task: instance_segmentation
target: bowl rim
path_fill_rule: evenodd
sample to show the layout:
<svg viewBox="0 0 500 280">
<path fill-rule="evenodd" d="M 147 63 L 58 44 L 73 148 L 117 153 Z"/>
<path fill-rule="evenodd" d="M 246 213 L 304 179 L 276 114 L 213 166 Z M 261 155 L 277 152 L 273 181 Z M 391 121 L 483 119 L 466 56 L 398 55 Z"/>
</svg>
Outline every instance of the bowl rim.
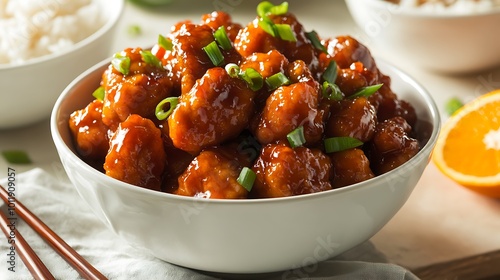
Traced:
<svg viewBox="0 0 500 280">
<path fill-rule="evenodd" d="M 439 111 L 437 106 L 429 91 L 425 89 L 422 85 L 404 71 L 380 58 L 376 58 L 377 66 L 382 65 L 383 70 L 388 69 L 399 77 L 416 90 L 424 102 L 426 110 L 429 112 L 430 122 L 433 126 L 432 131 L 427 141 L 417 154 L 412 158 L 400 166 L 390 172 L 382 174 L 371 179 L 344 187 L 320 192 L 287 197 L 271 198 L 243 199 L 205 199 L 202 203 L 219 204 L 255 204 L 278 203 L 293 201 L 302 201 L 331 195 L 344 193 L 372 187 L 374 182 L 382 181 L 386 181 L 390 178 L 400 173 L 402 169 L 411 167 L 414 162 L 427 161 L 425 157 L 430 156 L 439 134 L 441 126 L 441 121 Z M 142 188 L 136 186 L 110 177 L 92 167 L 86 163 L 69 148 L 65 143 L 58 128 L 58 123 L 60 114 L 59 110 L 62 104 L 68 97 L 69 92 L 77 85 L 85 81 L 88 75 L 109 65 L 109 59 L 105 59 L 85 71 L 78 76 L 66 87 L 58 98 L 51 113 L 50 120 L 50 128 L 52 137 L 58 153 L 61 156 L 69 155 L 77 166 L 87 172 L 95 172 L 98 180 L 102 181 L 104 185 L 118 185 L 128 192 L 139 195 L 148 196 L 153 196 L 158 199 L 162 199 L 196 203 L 201 202 L 200 198 L 184 196 Z"/>
<path fill-rule="evenodd" d="M 500 15 L 500 6 L 494 7 L 490 10 L 481 11 L 470 13 L 445 13 L 443 12 L 435 13 L 424 10 L 404 8 L 401 7 L 397 4 L 382 0 L 344 0 L 347 2 L 351 2 L 355 5 L 369 5 L 381 9 L 385 9 L 392 14 L 398 14 L 402 15 L 416 18 L 437 19 L 474 19 L 480 17 L 494 15 Z"/>
<path fill-rule="evenodd" d="M 68 47 L 59 52 L 53 53 L 31 58 L 19 64 L 5 63 L 0 63 L 0 71 L 5 70 L 20 69 L 18 68 L 28 67 L 46 62 L 55 58 L 63 57 L 90 44 L 107 33 L 117 24 L 123 13 L 125 4 L 125 0 L 110 0 L 112 1 L 116 2 L 116 6 L 112 9 L 113 11 L 109 17 L 105 18 L 105 23 L 93 33 L 83 39 Z"/>
</svg>

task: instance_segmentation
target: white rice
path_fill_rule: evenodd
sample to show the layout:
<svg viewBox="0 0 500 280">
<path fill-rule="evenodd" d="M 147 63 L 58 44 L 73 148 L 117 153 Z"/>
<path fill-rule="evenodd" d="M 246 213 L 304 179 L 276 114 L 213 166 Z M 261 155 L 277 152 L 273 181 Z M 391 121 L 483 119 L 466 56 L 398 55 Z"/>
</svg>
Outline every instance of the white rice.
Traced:
<svg viewBox="0 0 500 280">
<path fill-rule="evenodd" d="M 453 14 L 470 14 L 490 11 L 491 10 L 500 7 L 500 0 L 426 0 L 424 4 L 419 5 L 423 0 L 400 0 L 399 5 L 403 8 L 409 8 L 418 9 L 425 12 Z"/>
<path fill-rule="evenodd" d="M 8 63 L 15 64 L 20 64 L 30 59 L 61 51 L 71 46 L 92 34 L 104 24 L 99 7 L 95 0 L 0 0 L 0 64 Z"/>
</svg>

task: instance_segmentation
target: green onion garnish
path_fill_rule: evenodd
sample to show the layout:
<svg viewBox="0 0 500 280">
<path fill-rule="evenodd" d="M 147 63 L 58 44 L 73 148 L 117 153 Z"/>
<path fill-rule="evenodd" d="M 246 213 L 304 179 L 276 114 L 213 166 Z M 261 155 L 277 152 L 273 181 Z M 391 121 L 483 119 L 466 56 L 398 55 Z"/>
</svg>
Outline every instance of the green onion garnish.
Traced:
<svg viewBox="0 0 500 280">
<path fill-rule="evenodd" d="M 333 84 L 336 82 L 337 76 L 337 65 L 336 61 L 332 60 L 327 67 L 322 76 L 324 80 L 332 84 Z"/>
<path fill-rule="evenodd" d="M 231 63 L 230 63 L 225 66 L 225 69 L 227 73 L 228 73 L 230 77 L 235 78 L 239 77 L 240 72 L 240 68 L 237 64 Z"/>
<path fill-rule="evenodd" d="M 327 81 L 325 81 L 322 86 L 322 91 L 323 97 L 327 98 L 327 99 L 335 101 L 339 101 L 343 99 L 343 94 L 338 85 L 334 84 L 335 83 L 330 83 Z"/>
<path fill-rule="evenodd" d="M 279 72 L 267 78 L 265 82 L 270 90 L 274 90 L 279 87 L 283 85 L 288 85 L 290 82 L 288 78 L 281 72 Z"/>
<path fill-rule="evenodd" d="M 248 191 L 250 192 L 253 186 L 256 176 L 255 172 L 251 169 L 247 167 L 243 167 L 236 181 Z"/>
<path fill-rule="evenodd" d="M 304 133 L 304 128 L 302 125 L 291 132 L 287 135 L 287 139 L 290 144 L 292 148 L 298 147 L 303 145 L 306 141 Z"/>
<path fill-rule="evenodd" d="M 246 81 L 251 90 L 256 91 L 262 88 L 263 84 L 263 78 L 261 74 L 254 69 L 252 68 L 246 68 L 244 72 L 240 73 L 239 77 Z"/>
<path fill-rule="evenodd" d="M 142 30 L 140 26 L 135 24 L 133 24 L 128 26 L 128 30 L 127 30 L 129 35 L 133 36 L 137 36 L 141 34 L 142 32 Z"/>
<path fill-rule="evenodd" d="M 105 91 L 104 87 L 100 86 L 102 87 L 99 87 L 92 93 L 93 97 L 94 97 L 99 100 L 102 101 L 104 100 L 105 95 Z"/>
<path fill-rule="evenodd" d="M 351 137 L 331 137 L 333 138 L 328 138 L 324 140 L 325 149 L 326 153 L 330 153 L 337 152 L 354 148 L 363 145 L 363 142 L 355 138 Z"/>
<path fill-rule="evenodd" d="M 288 11 L 288 2 L 283 2 L 279 5 L 274 5 L 269 9 L 269 13 L 273 15 L 283 15 L 287 13 Z"/>
<path fill-rule="evenodd" d="M 326 48 L 321 42 L 317 33 L 314 30 L 305 34 L 308 39 L 310 40 L 312 45 L 317 49 L 325 53 L 327 53 L 327 49 Z"/>
<path fill-rule="evenodd" d="M 232 48 L 232 44 L 227 34 L 224 26 L 220 26 L 214 33 L 214 37 L 217 42 L 221 47 L 224 50 L 229 50 Z"/>
<path fill-rule="evenodd" d="M 274 27 L 274 23 L 267 17 L 262 17 L 259 21 L 259 26 L 267 33 L 274 37 L 276 37 L 276 32 Z"/>
<path fill-rule="evenodd" d="M 267 1 L 261 1 L 257 6 L 257 12 L 258 16 L 262 17 L 266 16 L 274 5 L 274 4 L 271 3 Z"/>
<path fill-rule="evenodd" d="M 162 68 L 162 64 L 160 60 L 154 55 L 150 52 L 152 51 L 145 50 L 141 50 L 140 53 L 143 61 L 148 64 L 155 67 Z"/>
<path fill-rule="evenodd" d="M 289 41 L 295 42 L 297 41 L 294 33 L 289 24 L 276 24 L 267 16 L 272 15 L 285 15 L 288 11 L 288 3 L 284 2 L 279 5 L 274 5 L 267 1 L 262 1 L 257 7 L 257 13 L 260 18 L 259 22 L 259 26 L 267 33 L 274 37 L 278 37 L 284 40 Z"/>
<path fill-rule="evenodd" d="M 158 45 L 164 49 L 170 51 L 173 49 L 173 45 L 172 41 L 168 39 L 160 34 L 158 37 Z"/>
<path fill-rule="evenodd" d="M 257 13 L 261 18 L 270 14 L 275 15 L 282 15 L 287 13 L 288 11 L 288 2 L 283 2 L 283 3 L 279 5 L 275 5 L 267 1 L 262 1 L 264 2 L 259 3 L 257 7 Z"/>
<path fill-rule="evenodd" d="M 30 158 L 26 152 L 21 150 L 6 150 L 1 152 L 6 161 L 11 164 L 28 164 L 32 163 L 31 159 Z"/>
<path fill-rule="evenodd" d="M 161 101 L 156 107 L 155 114 L 158 120 L 163 120 L 167 118 L 173 111 L 178 104 L 179 102 L 179 98 L 177 97 L 168 97 Z M 169 108 L 165 113 L 164 109 L 164 106 L 169 103 Z"/>
<path fill-rule="evenodd" d="M 262 75 L 259 72 L 252 68 L 248 68 L 244 70 L 246 71 L 241 71 L 240 67 L 234 63 L 230 63 L 225 66 L 225 69 L 229 76 L 233 78 L 240 78 L 245 81 L 251 90 L 256 91 L 261 89 L 264 83 Z"/>
<path fill-rule="evenodd" d="M 454 98 L 449 99 L 445 105 L 445 107 L 446 111 L 449 116 L 453 115 L 454 113 L 464 105 L 461 100 L 457 99 L 459 98 L 454 97 Z"/>
<path fill-rule="evenodd" d="M 297 40 L 293 31 L 290 25 L 286 24 L 277 24 L 273 23 L 270 19 L 266 17 L 262 17 L 259 21 L 259 26 L 267 33 L 274 37 L 278 37 L 282 39 L 287 41 L 296 42 Z"/>
<path fill-rule="evenodd" d="M 282 39 L 287 41 L 296 42 L 297 40 L 293 31 L 291 28 L 291 26 L 287 24 L 275 24 L 274 27 L 276 32 L 279 36 Z"/>
<path fill-rule="evenodd" d="M 215 41 L 212 41 L 211 43 L 204 47 L 203 48 L 203 49 L 206 53 L 210 59 L 214 66 L 218 66 L 222 64 L 224 60 L 224 57 L 217 44 Z"/>
<path fill-rule="evenodd" d="M 115 69 L 124 75 L 128 75 L 130 68 L 131 61 L 130 57 L 127 56 L 120 53 L 115 53 L 111 61 L 111 63 Z"/>
<path fill-rule="evenodd" d="M 375 84 L 377 85 L 367 86 L 362 88 L 352 95 L 349 96 L 350 99 L 352 99 L 360 97 L 368 97 L 370 96 L 379 90 L 383 85 L 384 84 Z"/>
</svg>

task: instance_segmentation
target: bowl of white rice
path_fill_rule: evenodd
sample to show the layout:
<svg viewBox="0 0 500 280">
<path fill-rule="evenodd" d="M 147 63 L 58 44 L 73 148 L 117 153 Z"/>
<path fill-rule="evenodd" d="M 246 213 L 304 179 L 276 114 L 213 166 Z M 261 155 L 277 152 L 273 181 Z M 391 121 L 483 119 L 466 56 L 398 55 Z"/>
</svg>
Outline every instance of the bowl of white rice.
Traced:
<svg viewBox="0 0 500 280">
<path fill-rule="evenodd" d="M 425 69 L 448 74 L 458 74 L 471 73 L 488 70 L 500 66 L 500 38 L 498 29 L 500 25 L 500 0 L 345 0 L 350 13 L 362 32 L 364 43 L 371 45 L 378 54 L 391 62 L 420 67 Z"/>
<path fill-rule="evenodd" d="M 67 84 L 89 67 L 108 57 L 112 54 L 112 43 L 117 23 L 123 11 L 124 0 L 0 0 L 0 129 L 2 130 L 29 125 L 47 119 L 56 100 Z"/>
</svg>

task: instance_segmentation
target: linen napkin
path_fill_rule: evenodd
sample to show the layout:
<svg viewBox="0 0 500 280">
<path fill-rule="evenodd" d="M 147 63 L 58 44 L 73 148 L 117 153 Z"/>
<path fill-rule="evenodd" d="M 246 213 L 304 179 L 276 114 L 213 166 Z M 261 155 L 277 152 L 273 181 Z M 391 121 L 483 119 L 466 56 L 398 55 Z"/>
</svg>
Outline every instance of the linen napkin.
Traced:
<svg viewBox="0 0 500 280">
<path fill-rule="evenodd" d="M 36 168 L 16 175 L 15 197 L 27 207 L 81 255 L 109 279 L 189 279 L 196 280 L 229 279 L 351 279 L 419 279 L 403 267 L 387 263 L 385 258 L 369 241 L 335 258 L 316 264 L 314 268 L 255 275 L 229 275 L 197 271 L 177 266 L 155 258 L 130 246 L 105 227 L 94 215 L 89 206 L 82 200 L 65 175 L 52 175 L 40 168 Z M 81 279 L 77 272 L 68 264 L 26 224 L 19 218 L 16 227 L 44 263 L 57 279 Z M 15 263 L 9 262 L 10 245 L 3 234 L 0 240 L 0 279 L 33 279 L 18 254 L 15 258 Z M 8 179 L 4 178 L 0 182 L 5 187 Z M 7 205 L 1 204 L 1 210 L 6 212 Z"/>
</svg>

